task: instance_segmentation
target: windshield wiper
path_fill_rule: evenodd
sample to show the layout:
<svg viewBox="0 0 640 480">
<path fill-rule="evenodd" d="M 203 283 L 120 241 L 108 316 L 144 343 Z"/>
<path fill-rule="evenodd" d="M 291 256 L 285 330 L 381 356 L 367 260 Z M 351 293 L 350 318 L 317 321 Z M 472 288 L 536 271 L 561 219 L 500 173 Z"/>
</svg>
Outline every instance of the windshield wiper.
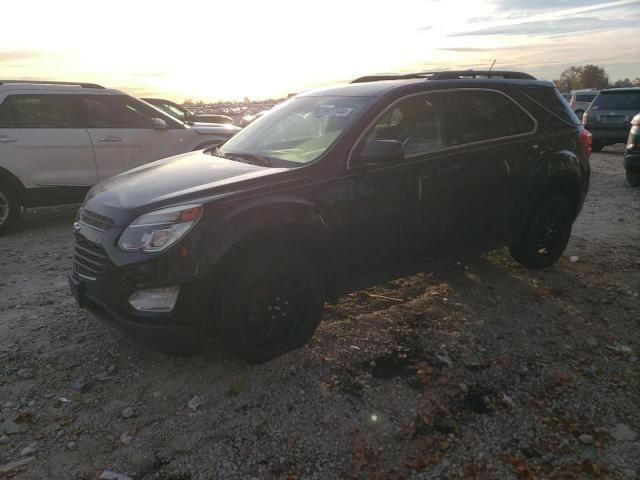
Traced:
<svg viewBox="0 0 640 480">
<path fill-rule="evenodd" d="M 247 163 L 263 166 L 269 167 L 273 166 L 271 159 L 267 156 L 243 152 L 226 152 L 222 154 L 219 149 L 216 148 L 215 153 L 219 156 L 226 158 L 237 160 Z"/>
</svg>

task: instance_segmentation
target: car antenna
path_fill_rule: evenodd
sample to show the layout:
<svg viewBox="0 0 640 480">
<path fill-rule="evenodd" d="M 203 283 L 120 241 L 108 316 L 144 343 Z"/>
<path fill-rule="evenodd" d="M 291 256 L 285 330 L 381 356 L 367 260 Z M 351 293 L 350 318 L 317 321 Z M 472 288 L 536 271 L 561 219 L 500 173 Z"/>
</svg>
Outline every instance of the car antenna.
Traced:
<svg viewBox="0 0 640 480">
<path fill-rule="evenodd" d="M 491 65 L 489 69 L 489 71 L 491 71 L 496 62 L 497 58 L 496 60 L 495 58 Z"/>
</svg>

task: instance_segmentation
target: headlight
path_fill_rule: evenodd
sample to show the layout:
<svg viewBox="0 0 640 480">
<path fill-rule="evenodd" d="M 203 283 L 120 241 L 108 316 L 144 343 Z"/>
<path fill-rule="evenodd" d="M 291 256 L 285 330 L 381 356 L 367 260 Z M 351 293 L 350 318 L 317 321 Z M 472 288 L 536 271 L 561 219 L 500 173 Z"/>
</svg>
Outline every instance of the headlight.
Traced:
<svg viewBox="0 0 640 480">
<path fill-rule="evenodd" d="M 202 215 L 202 205 L 190 204 L 192 205 L 183 205 L 157 210 L 143 215 L 134 220 L 124 231 L 119 238 L 118 245 L 122 250 L 129 251 L 159 252 L 165 249 L 180 239 L 195 225 Z"/>
</svg>

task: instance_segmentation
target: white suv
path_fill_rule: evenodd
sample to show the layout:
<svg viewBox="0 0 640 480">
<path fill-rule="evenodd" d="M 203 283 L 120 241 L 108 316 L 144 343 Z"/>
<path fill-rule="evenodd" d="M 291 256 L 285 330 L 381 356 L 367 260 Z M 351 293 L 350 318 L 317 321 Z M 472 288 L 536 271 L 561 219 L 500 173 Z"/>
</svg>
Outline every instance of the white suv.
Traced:
<svg viewBox="0 0 640 480">
<path fill-rule="evenodd" d="M 582 89 L 580 90 L 572 90 L 569 102 L 571 108 L 578 117 L 580 119 L 589 106 L 597 96 L 600 90 L 592 89 Z"/>
<path fill-rule="evenodd" d="M 185 152 L 206 148 L 223 143 L 240 129 L 232 125 L 200 124 L 186 125 L 147 103 L 121 92 L 93 84 L 49 82 L 0 81 L 0 235 L 11 229 L 18 220 L 21 208 L 79 202 L 91 186 L 110 177 L 145 163 Z"/>
</svg>

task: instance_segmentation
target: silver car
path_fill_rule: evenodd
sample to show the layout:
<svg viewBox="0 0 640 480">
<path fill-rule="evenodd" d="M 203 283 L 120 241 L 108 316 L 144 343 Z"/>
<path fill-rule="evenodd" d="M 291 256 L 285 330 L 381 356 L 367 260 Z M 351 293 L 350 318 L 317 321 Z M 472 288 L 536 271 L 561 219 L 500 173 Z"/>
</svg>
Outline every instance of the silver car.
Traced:
<svg viewBox="0 0 640 480">
<path fill-rule="evenodd" d="M 599 90 L 593 89 L 584 89 L 580 90 L 575 90 L 571 92 L 571 97 L 569 101 L 570 106 L 578 118 L 581 119 L 584 113 L 599 93 Z"/>
</svg>

